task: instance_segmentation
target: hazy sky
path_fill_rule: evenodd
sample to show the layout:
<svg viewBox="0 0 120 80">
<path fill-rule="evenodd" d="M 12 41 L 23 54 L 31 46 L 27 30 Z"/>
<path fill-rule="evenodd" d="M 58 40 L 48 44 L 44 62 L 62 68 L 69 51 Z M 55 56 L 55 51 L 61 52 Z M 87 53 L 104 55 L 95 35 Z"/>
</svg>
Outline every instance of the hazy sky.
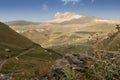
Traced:
<svg viewBox="0 0 120 80">
<path fill-rule="evenodd" d="M 0 21 L 4 21 L 19 20 L 24 20 L 35 21 L 39 22 L 47 20 L 52 18 L 56 12 L 73 12 L 82 15 L 91 16 L 95 16 L 107 19 L 116 19 L 120 20 L 120 0 L 0 0 Z"/>
</svg>

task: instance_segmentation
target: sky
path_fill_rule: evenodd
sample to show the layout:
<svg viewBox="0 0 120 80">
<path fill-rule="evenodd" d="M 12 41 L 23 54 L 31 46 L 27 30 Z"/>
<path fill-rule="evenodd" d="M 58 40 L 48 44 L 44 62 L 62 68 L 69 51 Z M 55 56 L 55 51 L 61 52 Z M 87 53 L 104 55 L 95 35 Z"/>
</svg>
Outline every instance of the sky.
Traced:
<svg viewBox="0 0 120 80">
<path fill-rule="evenodd" d="M 73 12 L 80 15 L 89 16 L 94 16 L 106 19 L 109 19 L 120 20 L 120 0 L 0 0 L 0 21 L 8 21 L 21 20 L 25 20 L 37 22 L 42 22 L 53 18 L 56 12 Z"/>
</svg>

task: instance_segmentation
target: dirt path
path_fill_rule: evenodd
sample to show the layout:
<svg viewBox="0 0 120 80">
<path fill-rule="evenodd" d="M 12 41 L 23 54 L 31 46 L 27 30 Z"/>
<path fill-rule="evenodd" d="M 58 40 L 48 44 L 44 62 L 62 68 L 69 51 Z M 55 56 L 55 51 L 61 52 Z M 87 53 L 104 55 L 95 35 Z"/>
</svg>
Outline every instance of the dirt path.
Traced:
<svg viewBox="0 0 120 80">
<path fill-rule="evenodd" d="M 3 65 L 9 60 L 6 59 L 7 60 L 3 60 L 0 65 L 0 70 L 1 72 Z"/>
<path fill-rule="evenodd" d="M 7 63 L 7 61 L 13 58 L 17 59 L 18 60 L 20 56 L 24 55 L 34 50 L 35 48 L 36 47 L 32 47 L 28 49 L 27 50 L 22 52 L 18 55 L 4 60 L 0 62 L 0 71 L 1 71 L 3 66 L 4 66 L 5 63 Z"/>
<path fill-rule="evenodd" d="M 31 48 L 23 52 L 16 56 L 16 58 L 20 58 L 19 57 L 28 53 L 34 50 L 36 48 L 32 47 L 34 48 Z"/>
</svg>

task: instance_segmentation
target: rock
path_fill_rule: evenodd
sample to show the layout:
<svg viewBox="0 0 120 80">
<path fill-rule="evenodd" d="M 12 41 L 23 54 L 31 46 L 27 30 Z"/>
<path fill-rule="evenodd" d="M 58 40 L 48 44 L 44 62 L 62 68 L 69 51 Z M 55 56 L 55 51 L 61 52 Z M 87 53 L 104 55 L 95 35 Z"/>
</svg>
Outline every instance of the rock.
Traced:
<svg viewBox="0 0 120 80">
<path fill-rule="evenodd" d="M 13 80 L 11 79 L 15 76 L 14 75 L 13 73 L 8 74 L 4 74 L 0 73 L 0 80 Z"/>
<path fill-rule="evenodd" d="M 19 60 L 19 58 L 17 57 L 14 58 L 17 60 Z"/>
<path fill-rule="evenodd" d="M 87 71 L 96 61 L 101 60 L 101 58 L 106 60 L 113 61 L 111 62 L 115 61 L 115 59 L 119 58 L 120 54 L 119 52 L 113 51 L 97 51 L 97 52 L 91 55 L 92 54 L 87 55 L 78 53 L 79 54 L 66 54 L 65 57 L 64 57 L 61 59 L 57 60 L 53 66 L 51 67 L 50 74 L 51 80 L 60 80 L 61 76 L 62 78 L 65 73 L 65 71 L 69 69 L 70 70 L 72 70 L 79 73 L 83 73 Z"/>
<path fill-rule="evenodd" d="M 6 48 L 5 51 L 7 52 L 11 52 L 11 49 Z"/>
<path fill-rule="evenodd" d="M 86 69 L 87 71 L 87 69 L 91 64 L 93 62 L 93 58 L 90 57 L 90 56 L 79 54 L 66 54 L 68 55 L 64 55 L 66 56 L 61 59 L 56 61 L 55 65 L 53 65 L 50 72 L 51 80 L 60 80 L 60 77 L 63 76 L 64 72 L 67 68 L 74 69 L 72 70 L 84 72 Z"/>
</svg>

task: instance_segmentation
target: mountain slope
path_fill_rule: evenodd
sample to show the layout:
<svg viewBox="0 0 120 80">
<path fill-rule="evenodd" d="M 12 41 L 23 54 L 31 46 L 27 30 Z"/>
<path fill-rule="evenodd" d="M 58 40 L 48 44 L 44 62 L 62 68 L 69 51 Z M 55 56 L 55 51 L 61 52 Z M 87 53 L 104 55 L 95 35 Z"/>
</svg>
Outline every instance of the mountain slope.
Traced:
<svg viewBox="0 0 120 80">
<path fill-rule="evenodd" d="M 5 22 L 6 24 L 11 26 L 18 25 L 22 25 L 20 26 L 27 25 L 36 25 L 40 23 L 28 21 L 22 20 L 18 20 L 16 21 L 11 21 Z"/>
<path fill-rule="evenodd" d="M 95 45 L 98 49 L 102 49 L 107 50 L 116 51 L 120 50 L 120 32 L 117 32 L 115 33 L 108 38 L 103 40 L 103 41 L 100 42 Z"/>
<path fill-rule="evenodd" d="M 0 38 L 1 36 L 0 41 L 0 51 L 2 51 L 7 48 L 16 49 L 20 50 L 25 49 L 33 45 L 34 43 L 30 40 L 20 35 L 14 31 L 10 28 L 8 28 L 10 27 L 0 22 Z"/>
<path fill-rule="evenodd" d="M 80 18 L 76 19 L 73 19 L 69 21 L 65 21 L 59 24 L 67 25 L 65 24 L 83 24 L 93 22 L 97 20 L 99 20 L 99 18 L 93 17 L 92 17 L 85 16 Z"/>
<path fill-rule="evenodd" d="M 24 80 L 39 79 L 46 77 L 47 77 L 47 72 L 49 71 L 50 67 L 54 62 L 57 59 L 61 57 L 61 55 L 51 50 L 45 49 L 43 48 L 39 45 L 34 43 L 30 40 L 24 37 L 17 33 L 13 30 L 9 28 L 10 27 L 2 23 L 0 23 L 0 74 L 4 76 L 5 77 L 1 77 L 0 75 L 0 80 L 6 80 L 6 79 L 10 80 L 11 78 L 17 80 Z"/>
<path fill-rule="evenodd" d="M 67 12 L 63 13 L 57 12 L 54 16 L 54 18 L 48 21 L 46 21 L 47 23 L 58 24 L 66 25 L 71 24 L 81 24 L 90 23 L 91 25 L 91 21 L 93 23 L 99 23 L 103 22 L 108 23 L 120 23 L 120 21 L 116 20 L 108 20 L 96 17 L 92 16 L 81 16 L 81 15 L 70 12 Z"/>
<path fill-rule="evenodd" d="M 65 21 L 69 21 L 69 20 L 81 18 L 83 16 L 78 15 L 74 13 L 68 12 L 63 13 L 57 12 L 52 20 L 46 21 L 49 23 L 61 23 Z"/>
</svg>

